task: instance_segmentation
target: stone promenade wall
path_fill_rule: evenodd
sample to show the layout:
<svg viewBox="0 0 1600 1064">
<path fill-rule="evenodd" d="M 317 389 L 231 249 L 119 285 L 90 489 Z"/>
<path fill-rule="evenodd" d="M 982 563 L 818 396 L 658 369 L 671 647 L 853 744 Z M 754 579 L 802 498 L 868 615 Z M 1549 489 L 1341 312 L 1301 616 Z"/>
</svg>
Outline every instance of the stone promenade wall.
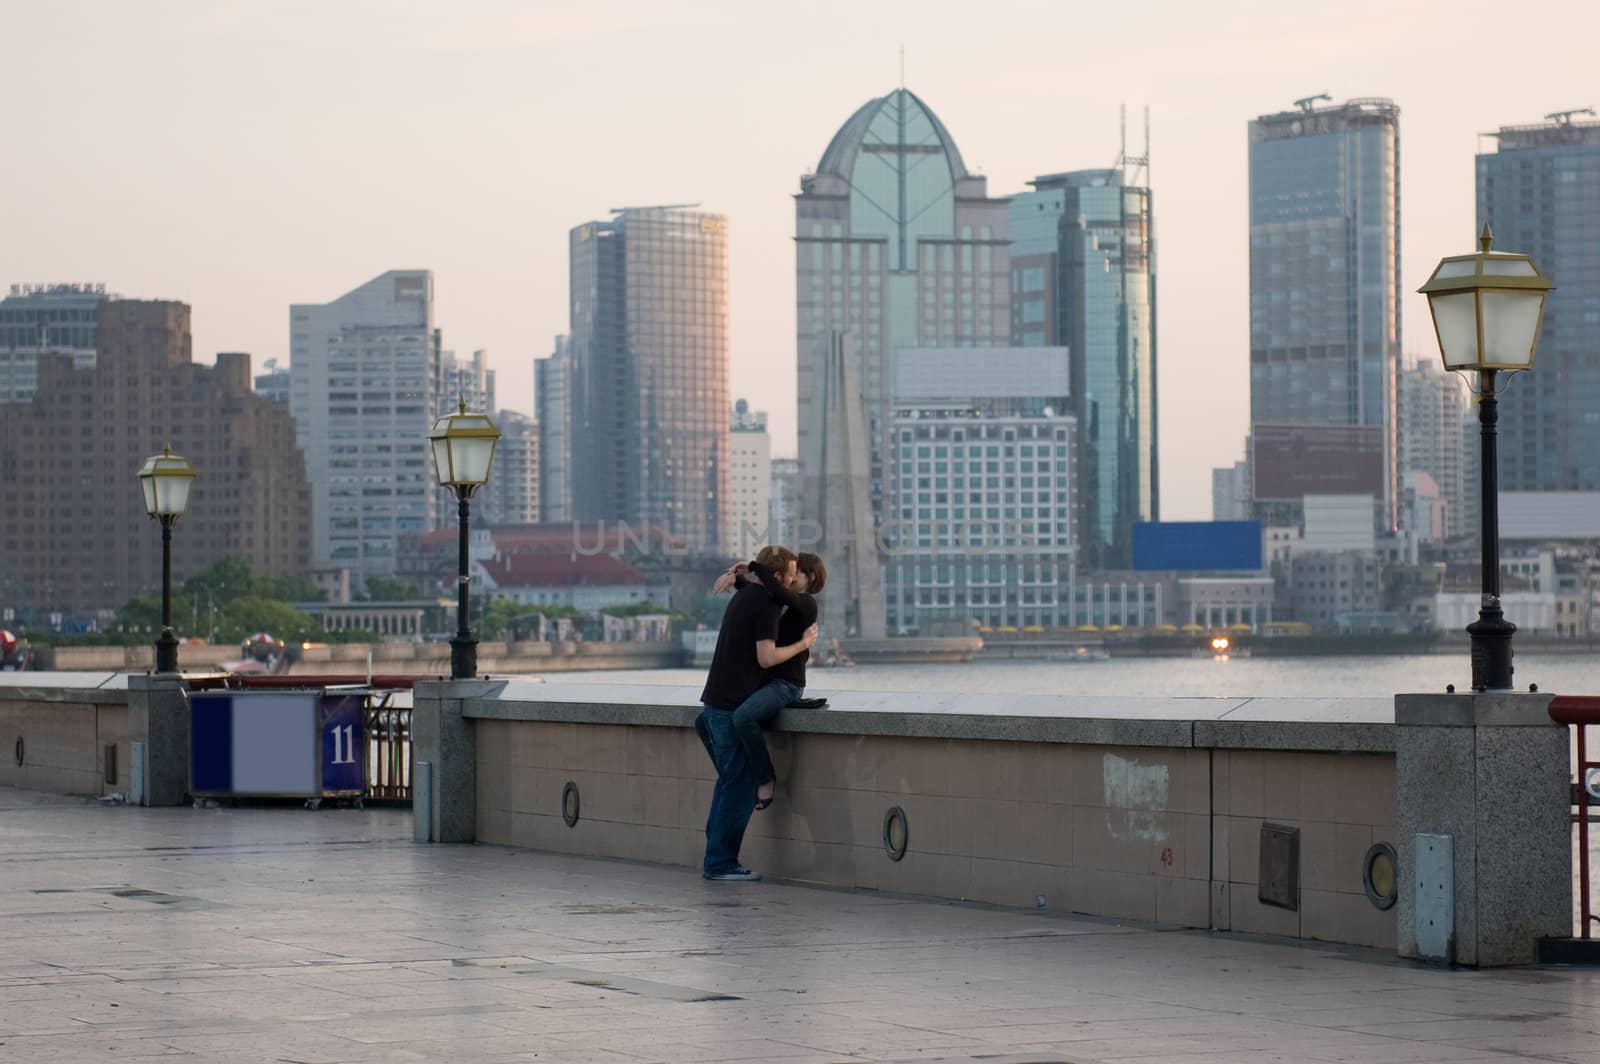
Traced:
<svg viewBox="0 0 1600 1064">
<path fill-rule="evenodd" d="M 746 863 L 774 877 L 823 884 L 1092 914 L 1198 928 L 1256 932 L 1394 949 L 1397 919 L 1368 901 L 1362 883 L 1363 858 L 1374 841 L 1394 842 L 1395 772 L 1391 725 L 1170 719 L 1185 703 L 1217 713 L 1216 700 L 1127 700 L 1115 719 L 789 710 L 769 738 L 780 783 L 777 803 L 753 817 L 743 853 Z M 636 703 L 637 686 L 604 706 L 569 702 L 579 685 L 540 685 L 538 702 L 517 702 L 514 695 L 465 702 L 465 716 L 475 719 L 475 835 L 480 842 L 699 867 L 714 773 L 690 725 L 695 711 L 682 705 Z M 1300 829 L 1297 910 L 1268 906 L 1257 899 L 1263 822 Z M 909 842 L 902 860 L 891 860 L 884 844 L 885 815 L 896 806 L 905 816 Z M 579 789 L 580 817 L 570 828 L 563 818 L 562 795 L 569 781 Z M 1140 715 L 1159 702 L 1167 720 Z M 880 707 L 899 696 L 860 696 Z"/>
<path fill-rule="evenodd" d="M 131 765 L 126 689 L 103 690 L 90 687 L 40 688 L 0 687 L 0 785 L 58 793 L 96 796 L 129 789 Z M 114 745 L 113 782 L 107 782 L 106 749 Z"/>
</svg>

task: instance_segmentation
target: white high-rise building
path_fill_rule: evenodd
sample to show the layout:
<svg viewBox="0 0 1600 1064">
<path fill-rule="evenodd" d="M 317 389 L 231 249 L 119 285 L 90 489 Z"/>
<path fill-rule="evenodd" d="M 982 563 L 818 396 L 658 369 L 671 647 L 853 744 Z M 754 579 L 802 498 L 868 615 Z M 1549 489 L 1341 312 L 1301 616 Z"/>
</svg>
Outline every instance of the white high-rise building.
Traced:
<svg viewBox="0 0 1600 1064">
<path fill-rule="evenodd" d="M 802 486 L 800 466 L 798 458 L 773 458 L 771 462 L 770 493 L 768 516 L 769 539 L 773 543 L 789 546 L 793 549 L 815 549 L 816 545 L 800 542 L 799 538 L 802 503 Z"/>
<path fill-rule="evenodd" d="M 908 348 L 894 352 L 894 479 L 888 519 L 876 531 L 884 552 L 888 629 L 897 634 L 964 634 L 972 621 L 988 626 L 1071 626 L 1080 594 L 1074 570 L 1075 462 L 1076 421 L 1070 406 L 1070 367 L 1065 348 L 1036 346 L 1024 348 Z"/>
<path fill-rule="evenodd" d="M 1477 463 L 1467 464 L 1463 443 L 1469 439 L 1476 444 L 1476 425 L 1469 416 L 1470 395 L 1464 382 L 1457 374 L 1445 372 L 1435 359 L 1425 359 L 1400 373 L 1400 468 L 1402 473 L 1426 473 L 1433 480 L 1444 503 L 1443 538 L 1453 538 L 1470 533 L 1474 526 L 1468 522 L 1476 511 L 1476 493 L 1471 482 Z M 1426 540 L 1426 529 L 1413 530 Z"/>
<path fill-rule="evenodd" d="M 359 575 L 392 575 L 398 535 L 434 528 L 444 499 L 432 469 L 426 435 L 439 404 L 435 389 L 439 365 L 433 314 L 433 276 L 428 270 L 391 270 L 329 303 L 291 305 L 290 409 L 305 458 L 313 505 L 313 559 L 317 567 L 344 567 Z"/>
<path fill-rule="evenodd" d="M 766 412 L 752 412 L 746 400 L 740 399 L 735 402 L 730 423 L 729 514 L 730 546 L 734 555 L 741 558 L 751 556 L 768 542 L 776 542 L 769 527 L 772 490 L 771 438 L 767 431 Z"/>
<path fill-rule="evenodd" d="M 501 433 L 496 449 L 490 480 L 485 487 L 488 519 L 493 525 L 534 524 L 540 520 L 539 426 L 535 419 L 517 411 L 504 410 L 494 415 L 495 424 Z"/>
<path fill-rule="evenodd" d="M 452 351 L 443 351 L 439 363 L 436 391 L 441 415 L 451 413 L 458 409 L 460 401 L 464 400 L 468 411 L 492 413 L 496 408 L 495 385 L 495 372 L 487 368 L 485 351 L 481 349 L 473 352 L 471 359 L 461 359 Z M 434 339 L 437 345 L 438 334 L 436 330 Z"/>
<path fill-rule="evenodd" d="M 539 435 L 540 519 L 544 522 L 565 522 L 573 519 L 570 473 L 571 463 L 571 357 L 567 335 L 555 336 L 553 354 L 534 361 L 535 409 Z"/>
</svg>

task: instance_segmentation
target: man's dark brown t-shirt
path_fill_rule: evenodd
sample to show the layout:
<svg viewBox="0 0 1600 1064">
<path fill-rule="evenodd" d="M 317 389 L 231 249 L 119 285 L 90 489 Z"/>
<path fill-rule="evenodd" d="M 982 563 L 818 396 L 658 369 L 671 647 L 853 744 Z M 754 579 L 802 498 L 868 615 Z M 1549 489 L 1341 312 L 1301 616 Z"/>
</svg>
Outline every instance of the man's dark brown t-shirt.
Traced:
<svg viewBox="0 0 1600 1064">
<path fill-rule="evenodd" d="M 759 583 L 752 583 L 737 591 L 725 611 L 706 685 L 700 701 L 714 708 L 732 711 L 767 681 L 769 673 L 759 666 L 756 655 L 756 643 L 762 640 L 776 640 L 779 617 L 782 608 Z"/>
</svg>

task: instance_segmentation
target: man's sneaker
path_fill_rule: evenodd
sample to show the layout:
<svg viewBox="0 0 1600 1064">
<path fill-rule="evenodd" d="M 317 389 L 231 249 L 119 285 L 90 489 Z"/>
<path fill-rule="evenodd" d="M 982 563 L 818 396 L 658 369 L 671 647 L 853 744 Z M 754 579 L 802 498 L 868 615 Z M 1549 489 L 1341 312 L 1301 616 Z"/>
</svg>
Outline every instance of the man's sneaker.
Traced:
<svg viewBox="0 0 1600 1064">
<path fill-rule="evenodd" d="M 759 873 L 750 870 L 741 866 L 737 866 L 732 869 L 721 872 L 703 872 L 703 878 L 707 880 L 724 881 L 760 881 L 762 877 Z"/>
</svg>

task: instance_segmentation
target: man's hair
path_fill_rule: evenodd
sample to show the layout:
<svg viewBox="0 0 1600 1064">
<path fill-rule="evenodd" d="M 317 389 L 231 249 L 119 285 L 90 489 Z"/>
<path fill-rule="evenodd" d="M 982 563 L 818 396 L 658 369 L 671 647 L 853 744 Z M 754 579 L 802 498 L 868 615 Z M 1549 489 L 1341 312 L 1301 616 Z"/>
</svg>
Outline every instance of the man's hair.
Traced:
<svg viewBox="0 0 1600 1064">
<path fill-rule="evenodd" d="M 769 570 L 781 575 L 786 573 L 791 562 L 797 561 L 797 554 L 785 547 L 774 545 L 763 547 L 754 560 Z"/>
<path fill-rule="evenodd" d="M 800 552 L 797 557 L 797 570 L 806 573 L 808 580 L 807 592 L 814 595 L 821 592 L 826 582 L 826 568 L 823 561 L 819 555 L 809 552 Z"/>
</svg>

